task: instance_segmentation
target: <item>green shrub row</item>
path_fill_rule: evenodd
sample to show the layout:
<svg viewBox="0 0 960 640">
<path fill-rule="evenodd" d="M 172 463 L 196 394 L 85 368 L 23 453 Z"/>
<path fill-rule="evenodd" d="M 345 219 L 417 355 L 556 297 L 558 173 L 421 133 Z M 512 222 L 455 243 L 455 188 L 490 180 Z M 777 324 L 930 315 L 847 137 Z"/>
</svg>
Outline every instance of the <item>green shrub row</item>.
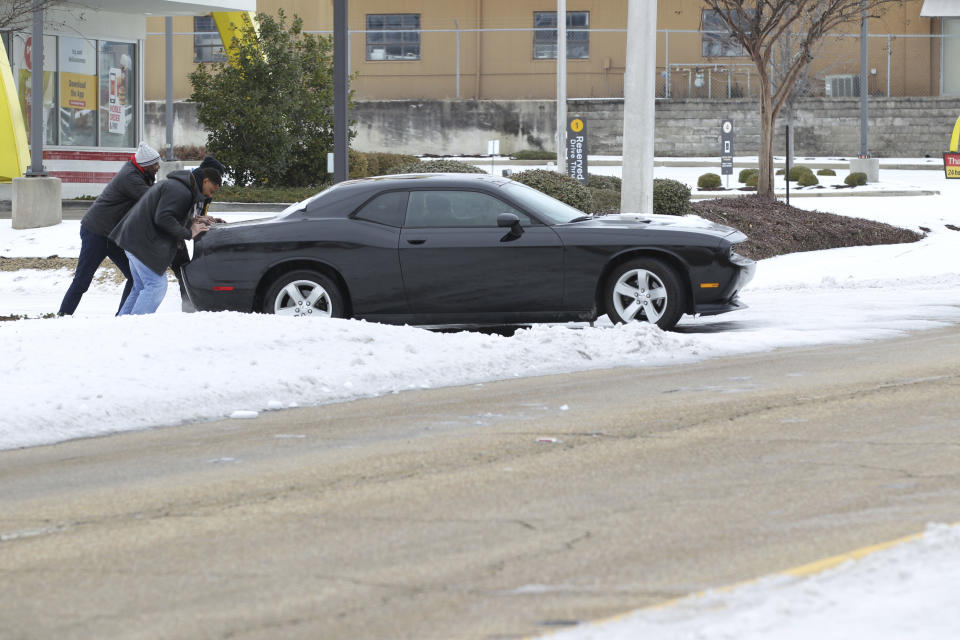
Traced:
<svg viewBox="0 0 960 640">
<path fill-rule="evenodd" d="M 568 176 L 553 171 L 534 169 L 513 174 L 512 179 L 537 189 L 571 206 L 587 213 L 604 214 L 620 212 L 622 180 L 618 177 L 588 174 L 587 186 Z M 380 175 L 411 173 L 486 173 L 483 170 L 467 162 L 445 159 L 418 160 L 414 157 L 397 154 L 367 154 L 350 150 L 350 179 L 364 177 L 359 174 Z M 217 200 L 239 202 L 295 202 L 309 197 L 331 184 L 327 182 L 316 186 L 280 188 L 223 186 L 217 196 Z M 655 179 L 653 186 L 653 212 L 658 214 L 683 215 L 689 212 L 691 191 L 687 185 L 672 179 Z M 372 168 L 380 173 L 369 173 Z"/>
<path fill-rule="evenodd" d="M 540 150 L 532 150 L 528 149 L 518 151 L 510 155 L 511 158 L 518 160 L 551 160 L 556 159 L 557 155 L 556 151 Z"/>
</svg>

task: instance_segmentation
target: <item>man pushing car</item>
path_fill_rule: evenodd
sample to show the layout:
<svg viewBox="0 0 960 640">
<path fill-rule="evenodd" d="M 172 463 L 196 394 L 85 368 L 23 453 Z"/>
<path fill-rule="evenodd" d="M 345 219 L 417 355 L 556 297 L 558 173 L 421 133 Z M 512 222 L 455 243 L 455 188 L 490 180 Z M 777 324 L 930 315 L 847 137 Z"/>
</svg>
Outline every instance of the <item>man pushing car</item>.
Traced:
<svg viewBox="0 0 960 640">
<path fill-rule="evenodd" d="M 134 283 L 130 294 L 117 315 L 136 315 L 154 313 L 163 300 L 167 287 L 166 269 L 172 264 L 180 240 L 189 240 L 208 229 L 207 225 L 193 218 L 197 205 L 213 195 L 221 186 L 222 176 L 215 168 L 206 168 L 193 171 L 183 170 L 170 173 L 167 179 L 156 184 L 146 193 L 110 235 L 110 239 L 123 249 L 129 261 Z"/>
</svg>

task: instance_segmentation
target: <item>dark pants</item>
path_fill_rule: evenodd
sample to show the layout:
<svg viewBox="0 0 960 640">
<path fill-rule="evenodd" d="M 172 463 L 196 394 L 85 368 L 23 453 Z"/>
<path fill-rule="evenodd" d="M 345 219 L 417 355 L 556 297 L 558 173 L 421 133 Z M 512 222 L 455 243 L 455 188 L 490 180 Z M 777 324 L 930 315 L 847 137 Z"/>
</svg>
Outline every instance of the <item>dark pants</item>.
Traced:
<svg viewBox="0 0 960 640">
<path fill-rule="evenodd" d="M 187 293 L 183 280 L 182 273 L 182 267 L 190 261 L 190 257 L 185 244 L 182 240 L 178 245 L 177 252 L 170 267 L 178 282 L 181 298 L 181 307 L 183 312 L 191 312 L 195 311 Z"/>
<path fill-rule="evenodd" d="M 82 296 L 88 289 L 96 271 L 105 258 L 109 257 L 127 279 L 118 309 L 122 307 L 131 290 L 133 284 L 128 260 L 122 248 L 107 238 L 89 231 L 82 225 L 80 229 L 81 245 L 80 255 L 73 280 L 64 297 L 59 310 L 59 315 L 72 315 L 76 309 Z"/>
</svg>

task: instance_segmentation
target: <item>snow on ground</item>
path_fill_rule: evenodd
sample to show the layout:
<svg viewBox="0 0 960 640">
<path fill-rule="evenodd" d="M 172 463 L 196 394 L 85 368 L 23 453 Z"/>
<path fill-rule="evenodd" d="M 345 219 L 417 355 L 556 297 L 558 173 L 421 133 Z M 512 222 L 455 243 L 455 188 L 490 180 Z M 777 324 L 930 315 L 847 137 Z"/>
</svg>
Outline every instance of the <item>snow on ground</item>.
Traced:
<svg viewBox="0 0 960 640">
<path fill-rule="evenodd" d="M 609 323 L 535 326 L 508 337 L 467 332 L 447 333 L 345 320 L 314 321 L 232 313 L 182 314 L 175 280 L 157 315 L 114 318 L 121 287 L 111 282 L 95 282 L 73 317 L 0 322 L 0 450 L 51 443 L 75 438 L 234 416 L 238 418 L 287 407 L 321 404 L 402 391 L 616 366 L 655 366 L 779 348 L 883 339 L 960 322 L 960 237 L 959 184 L 944 179 L 942 171 L 881 169 L 881 185 L 828 197 L 791 199 L 794 206 L 871 219 L 914 229 L 929 228 L 928 238 L 913 244 L 850 248 L 788 255 L 761 261 L 754 282 L 741 294 L 749 309 L 711 318 L 685 318 L 674 333 L 644 325 L 614 326 Z M 799 637 L 954 638 L 960 628 L 955 586 L 960 583 L 960 534 L 956 527 L 932 527 L 923 538 L 807 579 L 774 576 L 733 590 L 693 597 L 668 608 L 646 611 L 614 624 L 571 629 L 563 639 Z M 73 275 L 68 270 L 0 272 L 0 315 L 54 313 Z M 4 220 L 0 224 L 0 255 L 11 257 L 77 256 L 79 223 L 71 220 L 50 228 L 16 231 Z M 656 167 L 655 176 L 678 178 L 693 186 L 705 167 Z M 898 191 L 939 192 L 938 196 L 864 197 L 893 187 Z M 231 221 L 259 216 L 255 214 L 216 214 Z M 619 166 L 597 166 L 598 171 L 619 175 Z"/>
<path fill-rule="evenodd" d="M 552 640 L 840 640 L 867 638 L 871 640 L 945 640 L 956 638 L 960 629 L 960 608 L 957 604 L 957 580 L 960 575 L 960 526 L 930 525 L 922 536 L 812 576 L 774 575 L 727 590 L 713 590 L 685 598 L 666 606 L 641 610 L 611 621 L 583 625 L 548 637 Z"/>
<path fill-rule="evenodd" d="M 157 316 L 114 319 L 121 285 L 96 279 L 73 317 L 0 323 L 0 362 L 7 363 L 0 384 L 4 413 L 0 425 L 0 449 L 28 446 L 111 432 L 229 416 L 236 410 L 264 410 L 293 404 L 312 405 L 409 389 L 476 383 L 519 375 L 546 374 L 614 366 L 650 366 L 760 350 L 888 338 L 912 331 L 960 322 L 960 270 L 955 257 L 960 247 L 960 233 L 946 226 L 960 226 L 955 204 L 960 188 L 936 170 L 882 171 L 882 180 L 917 191 L 942 191 L 937 196 L 795 198 L 794 205 L 929 230 L 928 237 L 918 243 L 841 249 L 785 255 L 760 262 L 754 282 L 740 296 L 750 308 L 721 316 L 682 319 L 677 332 L 665 333 L 648 326 L 614 327 L 604 318 L 595 325 L 534 326 L 511 337 L 473 333 L 435 333 L 416 328 L 383 326 L 364 322 L 332 320 L 305 327 L 291 319 L 230 313 L 182 315 L 174 279 Z M 73 275 L 67 269 L 0 272 L 0 313 L 36 317 L 56 311 Z M 79 221 L 66 221 L 53 227 L 19 231 L 0 223 L 0 255 L 11 257 L 78 256 Z M 204 403 L 170 403 L 170 398 L 185 397 L 199 379 L 209 382 Z M 682 178 L 691 171 L 702 173 L 706 168 L 657 167 L 657 176 Z M 230 213 L 221 215 L 231 222 L 270 214 Z M 302 353 L 322 353 L 324 367 Z"/>
</svg>

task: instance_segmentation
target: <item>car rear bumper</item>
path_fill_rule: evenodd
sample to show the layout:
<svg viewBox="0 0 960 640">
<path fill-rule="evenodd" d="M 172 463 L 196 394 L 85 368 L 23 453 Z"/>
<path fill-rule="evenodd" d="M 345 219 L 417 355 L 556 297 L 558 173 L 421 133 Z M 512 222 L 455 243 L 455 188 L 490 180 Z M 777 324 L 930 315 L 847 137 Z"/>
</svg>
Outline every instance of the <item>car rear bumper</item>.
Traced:
<svg viewBox="0 0 960 640">
<path fill-rule="evenodd" d="M 245 312 L 253 311 L 253 300 L 254 292 L 253 288 L 239 287 L 235 284 L 220 283 L 211 281 L 203 267 L 196 263 L 188 263 L 182 271 L 183 281 L 187 294 L 195 308 L 199 311 L 219 311 L 223 310 Z"/>
</svg>

